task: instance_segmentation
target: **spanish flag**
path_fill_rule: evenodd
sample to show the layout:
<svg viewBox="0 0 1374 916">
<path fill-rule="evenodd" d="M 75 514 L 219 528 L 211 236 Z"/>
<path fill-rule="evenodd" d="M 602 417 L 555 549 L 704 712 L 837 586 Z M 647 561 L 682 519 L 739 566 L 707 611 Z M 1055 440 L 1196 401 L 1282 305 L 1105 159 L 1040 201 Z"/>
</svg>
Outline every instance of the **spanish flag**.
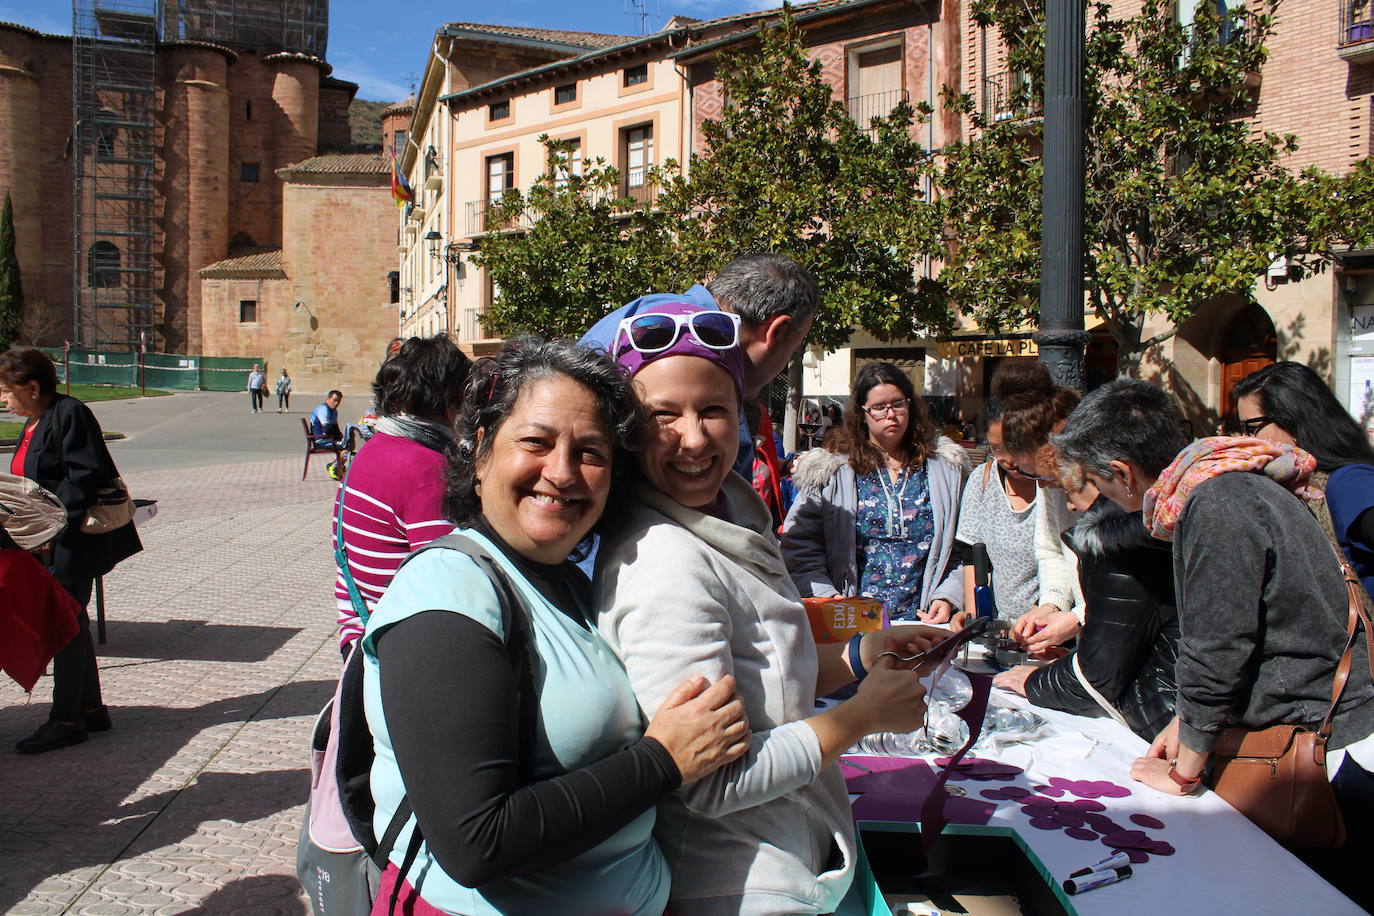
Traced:
<svg viewBox="0 0 1374 916">
<path fill-rule="evenodd" d="M 403 208 L 414 201 L 414 191 L 408 184 L 404 176 L 400 174 L 399 164 L 394 153 L 391 153 L 391 193 L 398 209 Z"/>
</svg>

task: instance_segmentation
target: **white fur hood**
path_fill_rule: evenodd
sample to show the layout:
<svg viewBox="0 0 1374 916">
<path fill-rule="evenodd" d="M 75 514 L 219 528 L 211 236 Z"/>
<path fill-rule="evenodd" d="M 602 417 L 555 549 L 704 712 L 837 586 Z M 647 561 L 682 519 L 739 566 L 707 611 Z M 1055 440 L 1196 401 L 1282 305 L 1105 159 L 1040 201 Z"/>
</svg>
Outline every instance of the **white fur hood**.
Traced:
<svg viewBox="0 0 1374 916">
<path fill-rule="evenodd" d="M 799 490 L 815 490 L 824 487 L 841 467 L 848 463 L 848 455 L 829 452 L 822 448 L 814 448 L 797 457 L 792 477 L 794 483 Z M 935 458 L 949 465 L 963 475 L 969 471 L 971 464 L 968 451 L 946 436 L 938 436 Z"/>
</svg>

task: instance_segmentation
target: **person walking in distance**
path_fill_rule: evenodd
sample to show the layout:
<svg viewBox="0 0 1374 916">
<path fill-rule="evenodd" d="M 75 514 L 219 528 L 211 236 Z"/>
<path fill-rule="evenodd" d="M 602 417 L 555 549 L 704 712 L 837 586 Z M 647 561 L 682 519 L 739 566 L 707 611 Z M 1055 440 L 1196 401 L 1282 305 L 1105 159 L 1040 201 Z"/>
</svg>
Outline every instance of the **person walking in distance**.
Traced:
<svg viewBox="0 0 1374 916">
<path fill-rule="evenodd" d="M 289 413 L 289 397 L 291 392 L 292 382 L 287 370 L 284 366 L 280 375 L 276 382 L 276 392 L 278 399 L 278 413 Z"/>
<path fill-rule="evenodd" d="M 250 395 L 250 405 L 252 413 L 261 413 L 264 401 L 263 394 L 266 386 L 265 381 L 265 375 L 259 363 L 254 363 L 248 377 L 247 388 Z"/>
</svg>

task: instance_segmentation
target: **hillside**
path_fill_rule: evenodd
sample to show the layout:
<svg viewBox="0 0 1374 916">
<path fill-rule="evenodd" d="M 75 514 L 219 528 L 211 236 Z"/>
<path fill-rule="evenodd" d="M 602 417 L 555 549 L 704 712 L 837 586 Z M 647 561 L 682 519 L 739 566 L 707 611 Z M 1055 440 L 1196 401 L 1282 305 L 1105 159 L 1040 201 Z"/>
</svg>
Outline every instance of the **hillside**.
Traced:
<svg viewBox="0 0 1374 916">
<path fill-rule="evenodd" d="M 348 114 L 353 146 L 379 146 L 381 142 L 381 133 L 380 118 L 382 111 L 392 103 L 385 101 L 369 101 L 356 97 L 351 104 Z"/>
</svg>

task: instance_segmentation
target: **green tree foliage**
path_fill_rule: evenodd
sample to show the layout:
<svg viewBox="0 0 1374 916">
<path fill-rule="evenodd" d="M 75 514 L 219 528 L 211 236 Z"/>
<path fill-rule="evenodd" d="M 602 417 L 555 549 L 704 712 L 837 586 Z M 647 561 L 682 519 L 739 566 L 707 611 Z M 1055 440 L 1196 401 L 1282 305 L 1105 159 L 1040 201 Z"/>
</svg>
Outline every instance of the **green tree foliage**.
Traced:
<svg viewBox="0 0 1374 916">
<path fill-rule="evenodd" d="M 761 29 L 759 49 L 721 56 L 716 65 L 725 103 L 721 118 L 702 124 L 706 153 L 693 159 L 687 177 L 669 182 L 659 204 L 679 221 L 679 246 L 702 270 L 742 251 L 765 250 L 787 255 L 809 267 L 818 279 L 824 298 L 809 340 L 831 348 L 843 345 L 857 327 L 881 339 L 900 339 L 949 324 L 952 318 L 938 284 L 916 278 L 923 259 L 940 251 L 940 225 L 937 210 L 927 202 L 924 187 L 932 168 L 926 151 L 914 140 L 912 126 L 931 114 L 902 102 L 887 115 L 858 125 L 822 77 L 820 65 L 805 54 L 803 36 L 786 9 L 776 24 Z"/>
<path fill-rule="evenodd" d="M 1090 3 L 1084 84 L 1086 149 L 1084 281 L 1088 307 L 1102 317 L 1118 344 L 1118 371 L 1133 374 L 1145 350 L 1172 337 L 1177 325 L 1214 296 L 1230 293 L 1247 297 L 1276 254 L 1288 256 L 1294 278 L 1317 268 L 1332 227 L 1325 215 L 1334 192 L 1333 179 L 1314 169 L 1296 175 L 1283 164 L 1297 146 L 1293 136 L 1254 133 L 1247 122 L 1274 19 L 1273 6 L 1217 17 L 1212 3 L 1200 3 L 1191 29 L 1180 27 L 1160 0 L 1146 0 L 1138 16 L 1113 20 L 1107 2 Z M 1038 311 L 1041 205 L 1040 127 L 1029 117 L 988 119 L 967 95 L 949 97 L 950 103 L 970 113 L 979 132 L 973 140 L 946 148 L 943 206 L 955 242 L 942 277 L 954 301 L 987 329 L 1001 330 L 1034 320 Z M 1028 76 L 1009 102 L 1011 110 L 1027 116 L 1042 93 L 1044 66 L 1044 0 L 974 0 L 974 19 L 997 29 L 1009 47 L 1008 68 Z M 1172 326 L 1146 339 L 1142 331 L 1149 316 L 1164 316 Z"/>
<path fill-rule="evenodd" d="M 15 231 L 11 199 L 7 191 L 0 215 L 0 346 L 6 346 L 18 338 L 24 309 L 24 302 L 20 269 L 16 252 Z"/>
<path fill-rule="evenodd" d="M 540 137 L 548 152 L 548 170 L 526 191 L 512 189 L 490 208 L 486 217 L 488 231 L 471 261 L 488 271 L 499 294 L 482 321 L 486 334 L 510 337 L 526 333 L 576 338 L 614 307 L 647 292 L 682 290 L 696 281 L 689 265 L 675 256 L 668 215 L 621 195 L 620 171 L 597 158 L 578 174 L 570 174 L 571 144 Z"/>
<path fill-rule="evenodd" d="M 617 197 L 621 173 L 599 161 L 582 176 L 556 178 L 567 153 L 550 143 L 551 167 L 527 192 L 510 191 L 491 213 L 491 224 L 519 231 L 485 235 L 474 261 L 489 270 L 500 291 L 484 323 L 489 332 L 507 334 L 522 330 L 576 335 L 613 307 L 646 292 L 684 290 L 738 253 L 767 250 L 787 255 L 808 266 L 818 278 L 824 297 L 810 340 L 831 347 L 842 345 L 857 326 L 883 339 L 910 337 L 925 327 L 945 327 L 952 319 L 938 283 L 917 279 L 916 269 L 940 248 L 939 212 L 926 201 L 924 187 L 932 168 L 927 154 L 912 138 L 912 125 L 930 114 L 905 104 L 863 126 L 856 124 L 806 54 L 802 34 L 785 8 L 778 24 L 762 29 L 758 48 L 720 57 L 716 66 L 727 103 L 720 119 L 703 124 L 704 154 L 693 157 L 685 175 L 671 159 L 650 173 L 658 198 L 651 209 Z"/>
</svg>

